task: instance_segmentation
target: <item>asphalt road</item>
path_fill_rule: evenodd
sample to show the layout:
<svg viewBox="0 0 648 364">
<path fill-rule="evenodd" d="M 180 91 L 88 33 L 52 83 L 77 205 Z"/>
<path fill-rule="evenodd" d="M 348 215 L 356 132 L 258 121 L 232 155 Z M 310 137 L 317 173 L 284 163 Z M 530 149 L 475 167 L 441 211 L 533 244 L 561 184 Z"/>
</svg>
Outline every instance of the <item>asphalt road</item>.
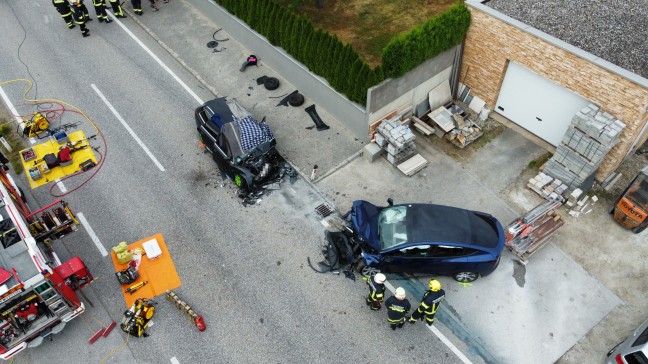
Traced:
<svg viewBox="0 0 648 364">
<path fill-rule="evenodd" d="M 101 254 L 85 227 L 56 243 L 62 259 L 79 255 L 99 279 L 84 291 L 93 304 L 81 320 L 75 320 L 52 340 L 18 355 L 14 363 L 60 363 L 74 361 L 85 363 L 163 363 L 175 360 L 180 363 L 321 362 L 368 362 L 459 363 L 457 357 L 421 324 L 403 329 L 416 335 L 389 331 L 385 312 L 373 313 L 364 306 L 365 284 L 338 276 L 313 273 L 306 264 L 306 257 L 319 257 L 324 231 L 312 209 L 325 201 L 307 182 L 286 183 L 256 206 L 243 207 L 229 184 L 223 182 L 211 158 L 199 148 L 192 113 L 202 100 L 214 97 L 129 19 L 123 19 L 109 25 L 92 23 L 91 37 L 82 38 L 78 27 L 69 31 L 49 2 L 7 0 L 0 3 L 0 82 L 23 78 L 33 79 L 34 87 L 27 96 L 32 99 L 58 99 L 80 108 L 100 129 L 106 144 L 99 137 L 93 144 L 106 159 L 96 176 L 76 191 L 64 197 L 74 210 L 83 214 L 102 245 L 108 250 L 121 241 L 133 242 L 157 233 L 163 233 L 183 285 L 176 292 L 206 318 L 207 330 L 201 333 L 175 308 L 161 297 L 149 338 L 129 338 L 118 330 L 92 345 L 86 344 L 94 329 L 112 320 L 118 321 L 126 308 L 110 258 Z M 23 100 L 26 83 L 7 83 L 1 87 L 21 115 L 36 112 L 33 102 Z M 34 207 L 54 200 L 47 185 L 31 192 L 30 201 Z M 68 123 L 84 120 L 77 114 L 66 111 L 61 122 Z M 85 176 L 63 182 L 69 191 L 82 183 Z M 89 135 L 96 134 L 90 124 L 84 122 L 80 127 Z M 157 62 L 143 47 L 147 47 L 164 66 Z M 56 186 L 51 193 L 61 193 Z"/>
</svg>

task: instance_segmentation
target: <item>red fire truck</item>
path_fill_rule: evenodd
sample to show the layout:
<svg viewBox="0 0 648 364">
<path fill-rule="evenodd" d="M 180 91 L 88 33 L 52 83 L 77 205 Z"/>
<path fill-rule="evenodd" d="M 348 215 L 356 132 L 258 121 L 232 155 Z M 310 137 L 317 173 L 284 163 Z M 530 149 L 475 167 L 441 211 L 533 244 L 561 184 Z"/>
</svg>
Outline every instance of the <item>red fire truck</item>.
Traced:
<svg viewBox="0 0 648 364">
<path fill-rule="evenodd" d="M 59 200 L 36 211 L 30 211 L 20 190 L 9 175 L 0 167 L 0 241 L 0 358 L 7 359 L 28 347 L 37 346 L 47 337 L 61 331 L 66 323 L 83 313 L 85 309 L 76 292 L 80 288 L 92 282 L 93 277 L 79 257 L 75 257 L 62 264 L 52 247 L 52 240 L 60 238 L 66 234 L 75 230 L 78 223 L 77 219 L 64 201 Z"/>
</svg>

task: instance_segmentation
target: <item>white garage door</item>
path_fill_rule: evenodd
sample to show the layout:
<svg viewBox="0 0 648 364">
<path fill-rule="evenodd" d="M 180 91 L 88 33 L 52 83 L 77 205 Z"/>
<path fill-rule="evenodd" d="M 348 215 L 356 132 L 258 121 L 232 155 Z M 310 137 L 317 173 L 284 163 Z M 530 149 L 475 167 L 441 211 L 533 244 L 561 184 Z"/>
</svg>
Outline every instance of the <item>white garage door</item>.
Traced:
<svg viewBox="0 0 648 364">
<path fill-rule="evenodd" d="M 495 111 L 556 147 L 562 139 L 575 113 L 591 102 L 513 62 L 509 63 L 497 101 Z"/>
</svg>

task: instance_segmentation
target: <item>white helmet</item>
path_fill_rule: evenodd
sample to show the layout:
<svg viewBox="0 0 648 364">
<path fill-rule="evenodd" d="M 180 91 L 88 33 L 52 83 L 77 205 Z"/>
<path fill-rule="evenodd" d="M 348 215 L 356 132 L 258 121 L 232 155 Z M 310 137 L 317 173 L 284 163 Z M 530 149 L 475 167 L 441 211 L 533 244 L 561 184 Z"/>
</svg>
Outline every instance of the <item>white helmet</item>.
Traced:
<svg viewBox="0 0 648 364">
<path fill-rule="evenodd" d="M 404 288 L 400 287 L 398 287 L 395 292 L 395 297 L 399 299 L 405 299 L 406 297 L 406 293 Z"/>
<path fill-rule="evenodd" d="M 386 276 L 382 273 L 377 273 L 374 277 L 374 281 L 377 283 L 381 284 L 385 282 L 386 278 Z"/>
</svg>

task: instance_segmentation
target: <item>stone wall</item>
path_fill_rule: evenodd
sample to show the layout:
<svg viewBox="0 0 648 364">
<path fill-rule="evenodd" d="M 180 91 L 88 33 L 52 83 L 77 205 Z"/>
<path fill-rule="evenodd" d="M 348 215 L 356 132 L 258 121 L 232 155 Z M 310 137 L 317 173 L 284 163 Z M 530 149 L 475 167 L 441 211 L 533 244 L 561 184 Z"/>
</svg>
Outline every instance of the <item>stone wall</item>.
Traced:
<svg viewBox="0 0 648 364">
<path fill-rule="evenodd" d="M 466 38 L 460 78 L 461 82 L 469 86 L 475 95 L 485 100 L 491 111 L 496 102 L 509 60 L 513 61 L 546 78 L 599 105 L 601 110 L 609 113 L 624 122 L 627 126 L 621 136 L 620 142 L 612 149 L 601 165 L 596 175 L 597 180 L 601 181 L 613 172 L 623 160 L 646 125 L 646 110 L 648 106 L 648 89 L 590 61 L 550 42 L 537 35 L 501 20 L 473 7 L 469 7 L 472 14 L 472 22 Z"/>
</svg>

